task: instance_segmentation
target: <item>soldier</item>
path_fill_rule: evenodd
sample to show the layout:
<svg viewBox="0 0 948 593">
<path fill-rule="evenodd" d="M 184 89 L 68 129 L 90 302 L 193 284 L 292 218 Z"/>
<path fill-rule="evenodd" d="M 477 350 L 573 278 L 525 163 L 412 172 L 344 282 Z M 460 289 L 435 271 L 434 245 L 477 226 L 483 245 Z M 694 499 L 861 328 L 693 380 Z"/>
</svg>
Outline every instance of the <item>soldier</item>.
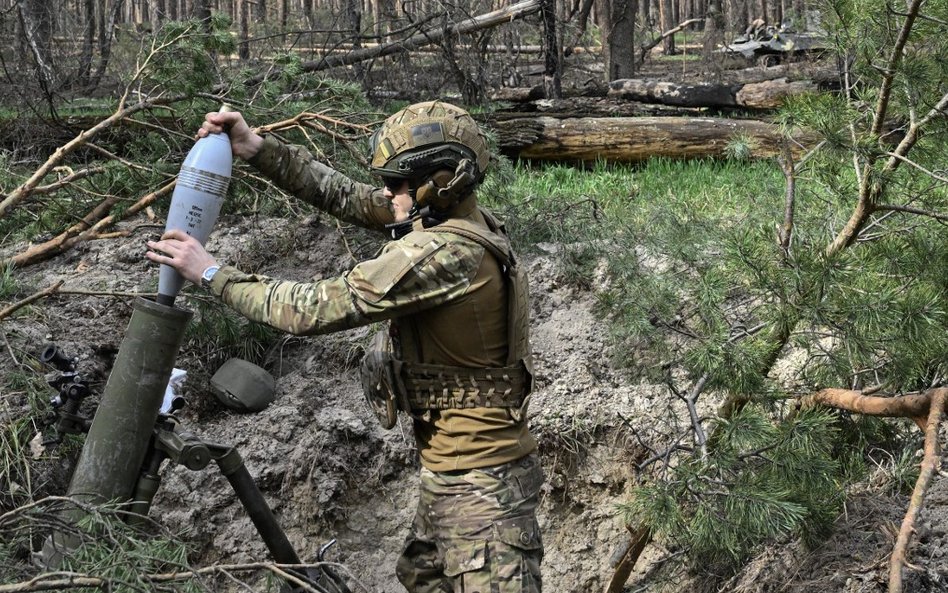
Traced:
<svg viewBox="0 0 948 593">
<path fill-rule="evenodd" d="M 363 386 L 384 427 L 394 426 L 399 409 L 411 415 L 422 466 L 418 510 L 396 570 L 399 581 L 411 593 L 532 593 L 541 591 L 542 545 L 535 512 L 543 477 L 535 451 L 536 443 L 527 428 L 526 411 L 532 384 L 526 277 L 514 257 L 501 223 L 477 203 L 475 192 L 488 166 L 489 152 L 482 132 L 467 111 L 438 101 L 414 104 L 389 117 L 371 139 L 371 170 L 382 178 L 382 189 L 356 182 L 318 161 L 304 149 L 253 133 L 239 113 L 209 113 L 198 136 L 228 130 L 234 154 L 248 161 L 285 190 L 344 221 L 385 232 L 391 239 L 373 259 L 362 262 L 340 277 L 307 283 L 276 280 L 219 264 L 197 241 L 180 231 L 168 231 L 159 242 L 149 242 L 148 259 L 175 267 L 186 279 L 199 284 L 246 317 L 298 335 L 319 334 L 390 320 L 389 328 L 376 335 L 362 368 Z"/>
</svg>

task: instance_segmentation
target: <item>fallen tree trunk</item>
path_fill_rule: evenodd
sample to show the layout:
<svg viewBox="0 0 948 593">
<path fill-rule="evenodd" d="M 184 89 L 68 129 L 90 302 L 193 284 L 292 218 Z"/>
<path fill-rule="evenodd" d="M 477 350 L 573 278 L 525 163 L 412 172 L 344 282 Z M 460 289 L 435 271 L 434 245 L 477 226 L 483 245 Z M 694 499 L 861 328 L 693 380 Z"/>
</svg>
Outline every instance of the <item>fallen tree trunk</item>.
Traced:
<svg viewBox="0 0 948 593">
<path fill-rule="evenodd" d="M 808 80 L 816 82 L 822 87 L 839 87 L 840 73 L 835 66 L 823 61 L 814 62 L 805 61 L 801 62 L 794 62 L 767 67 L 757 67 L 729 70 L 722 73 L 722 78 L 731 84 L 744 84 L 761 82 L 783 78 L 791 81 Z"/>
<path fill-rule="evenodd" d="M 513 158 L 554 161 L 591 162 L 602 160 L 613 162 L 634 162 L 656 157 L 681 159 L 725 156 L 728 145 L 736 141 L 746 142 L 750 158 L 764 158 L 778 155 L 785 140 L 776 126 L 761 121 L 713 118 L 675 117 L 627 117 L 558 119 L 544 116 L 492 122 L 503 153 Z M 818 141 L 814 133 L 802 132 L 793 137 L 795 150 L 801 152 Z"/>
<path fill-rule="evenodd" d="M 481 119 L 488 121 L 495 121 L 546 116 L 562 119 L 579 118 L 597 118 L 660 116 L 701 117 L 707 115 L 702 108 L 677 107 L 618 100 L 602 97 L 570 97 L 563 99 L 546 99 L 514 104 L 507 109 L 499 109 Z"/>
<path fill-rule="evenodd" d="M 683 84 L 672 82 L 631 79 L 616 80 L 610 83 L 609 96 L 641 102 L 690 107 L 742 107 L 754 109 L 774 109 L 780 107 L 787 97 L 820 91 L 819 85 L 813 81 L 788 81 L 785 77 L 780 79 L 744 84 Z"/>
</svg>

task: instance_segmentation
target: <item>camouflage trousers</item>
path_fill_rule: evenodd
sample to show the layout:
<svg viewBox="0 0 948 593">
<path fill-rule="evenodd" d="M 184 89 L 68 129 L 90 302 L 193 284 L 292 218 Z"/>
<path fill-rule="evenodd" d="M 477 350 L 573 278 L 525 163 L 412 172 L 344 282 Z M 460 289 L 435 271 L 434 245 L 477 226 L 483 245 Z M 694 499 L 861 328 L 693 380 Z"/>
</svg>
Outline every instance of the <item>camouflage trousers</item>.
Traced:
<svg viewBox="0 0 948 593">
<path fill-rule="evenodd" d="M 536 453 L 519 460 L 498 466 L 453 472 L 434 472 L 422 469 L 418 510 L 396 570 L 399 580 L 410 593 L 541 593 L 540 565 L 543 554 L 542 542 L 535 513 L 543 476 Z"/>
</svg>

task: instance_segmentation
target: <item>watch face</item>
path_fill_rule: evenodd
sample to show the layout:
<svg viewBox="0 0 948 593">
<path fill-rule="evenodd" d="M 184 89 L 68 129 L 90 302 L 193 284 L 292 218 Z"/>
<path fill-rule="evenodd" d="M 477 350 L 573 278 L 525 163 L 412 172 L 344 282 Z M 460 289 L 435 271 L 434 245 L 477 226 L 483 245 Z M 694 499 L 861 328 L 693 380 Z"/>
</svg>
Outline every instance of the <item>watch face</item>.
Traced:
<svg viewBox="0 0 948 593">
<path fill-rule="evenodd" d="M 209 285 L 219 268 L 218 266 L 211 266 L 205 270 L 202 276 L 202 284 Z"/>
</svg>

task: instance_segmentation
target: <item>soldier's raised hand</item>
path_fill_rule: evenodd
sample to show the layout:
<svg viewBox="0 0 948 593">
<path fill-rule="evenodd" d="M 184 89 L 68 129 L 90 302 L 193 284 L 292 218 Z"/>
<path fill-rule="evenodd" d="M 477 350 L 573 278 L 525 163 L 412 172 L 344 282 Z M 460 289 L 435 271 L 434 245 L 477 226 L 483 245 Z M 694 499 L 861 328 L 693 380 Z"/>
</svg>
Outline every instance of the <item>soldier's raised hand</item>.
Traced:
<svg viewBox="0 0 948 593">
<path fill-rule="evenodd" d="M 263 144 L 263 138 L 251 130 L 241 113 L 232 111 L 226 112 L 215 112 L 207 113 L 204 122 L 197 132 L 197 136 L 201 138 L 213 133 L 227 132 L 229 136 L 233 154 L 245 160 L 252 158 L 260 149 Z"/>
</svg>

